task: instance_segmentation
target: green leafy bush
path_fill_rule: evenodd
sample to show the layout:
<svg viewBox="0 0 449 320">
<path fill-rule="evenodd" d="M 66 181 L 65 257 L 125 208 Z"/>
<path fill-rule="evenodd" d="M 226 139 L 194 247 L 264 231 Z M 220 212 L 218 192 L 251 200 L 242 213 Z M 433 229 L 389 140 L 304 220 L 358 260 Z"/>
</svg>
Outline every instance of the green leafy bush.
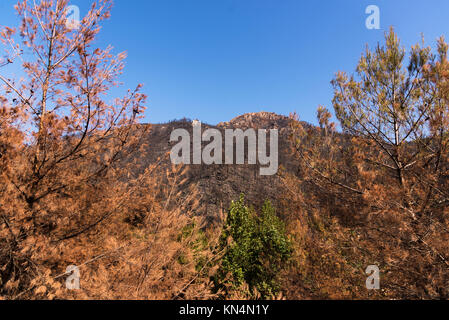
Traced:
<svg viewBox="0 0 449 320">
<path fill-rule="evenodd" d="M 259 215 L 253 210 L 245 206 L 243 194 L 238 201 L 233 201 L 230 207 L 225 225 L 220 240 L 220 249 L 225 251 L 215 278 L 216 286 L 228 293 L 232 290 L 243 290 L 245 283 L 248 289 L 246 293 L 253 298 L 260 295 L 261 298 L 269 298 L 280 292 L 279 275 L 280 271 L 286 266 L 292 256 L 292 245 L 286 234 L 284 223 L 276 215 L 275 211 L 270 202 L 266 201 Z"/>
</svg>

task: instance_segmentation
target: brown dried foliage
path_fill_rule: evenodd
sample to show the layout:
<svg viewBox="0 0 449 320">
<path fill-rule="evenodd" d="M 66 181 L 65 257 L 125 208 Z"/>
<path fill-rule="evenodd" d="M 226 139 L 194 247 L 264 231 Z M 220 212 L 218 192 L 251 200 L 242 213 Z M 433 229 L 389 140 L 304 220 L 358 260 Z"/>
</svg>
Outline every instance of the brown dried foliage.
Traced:
<svg viewBox="0 0 449 320">
<path fill-rule="evenodd" d="M 95 1 L 77 31 L 66 27 L 66 0 L 34 2 L 24 0 L 15 6 L 22 23 L 18 29 L 6 28 L 1 31 L 1 40 L 7 56 L 1 71 L 8 73 L 10 65 L 20 67 L 26 77 L 18 79 L 0 74 L 3 85 L 0 100 L 0 296 L 4 298 L 92 298 L 109 299 L 114 298 L 149 299 L 172 298 L 183 296 L 194 298 L 209 294 L 206 270 L 196 271 L 193 259 L 189 264 L 180 266 L 177 259 L 180 255 L 195 256 L 191 243 L 196 231 L 187 239 L 178 239 L 182 229 L 197 220 L 193 215 L 197 195 L 193 187 L 188 193 L 179 194 L 177 187 L 185 175 L 180 168 L 160 168 L 156 165 L 144 169 L 129 161 L 129 154 L 146 149 L 141 139 L 148 127 L 136 124 L 143 114 L 146 96 L 140 92 L 141 84 L 124 96 L 110 101 L 104 100 L 110 89 L 119 85 L 118 78 L 123 70 L 126 53 L 113 55 L 111 46 L 105 49 L 96 48 L 94 42 L 100 30 L 101 22 L 110 16 L 111 0 Z M 81 273 L 81 291 L 65 290 L 65 268 L 71 264 L 79 266 Z M 194 224 L 197 232 L 201 221 Z M 205 248 L 205 260 L 209 251 Z"/>
<path fill-rule="evenodd" d="M 375 53 L 367 52 L 360 61 L 358 68 L 359 79 L 338 73 L 333 83 L 335 88 L 334 106 L 344 132 L 338 134 L 335 123 L 330 122 L 331 115 L 323 106 L 318 109 L 319 130 L 303 128 L 295 114 L 291 125 L 295 152 L 297 156 L 300 176 L 284 175 L 285 185 L 290 198 L 285 203 L 302 218 L 296 220 L 292 232 L 297 234 L 300 277 L 293 272 L 290 280 L 290 297 L 310 295 L 321 298 L 346 298 L 447 299 L 449 295 L 447 285 L 449 278 L 449 178 L 449 106 L 447 44 L 440 38 L 437 55 L 430 55 L 430 48 L 412 47 L 408 73 L 402 67 L 399 43 L 392 29 L 386 36 L 386 46 L 377 48 Z M 381 290 L 371 292 L 365 289 L 365 267 L 377 264 L 381 272 Z"/>
<path fill-rule="evenodd" d="M 125 54 L 113 55 L 112 46 L 102 50 L 93 46 L 102 22 L 110 16 L 111 0 L 95 1 L 78 30 L 67 29 L 65 11 L 68 0 L 22 1 L 15 6 L 22 23 L 17 29 L 5 27 L 0 35 L 6 58 L 0 66 L 0 182 L 0 299 L 208 299 L 218 297 L 210 282 L 222 252 L 216 252 L 216 243 L 221 231 L 220 218 L 214 228 L 206 228 L 203 219 L 196 214 L 202 194 L 186 180 L 185 168 L 168 166 L 167 155 L 148 166 L 132 156 L 133 152 L 147 152 L 146 137 L 148 126 L 137 124 L 143 113 L 146 99 L 139 85 L 120 99 L 105 101 L 110 89 L 119 85 L 118 78 L 123 71 Z M 412 47 L 408 69 L 402 67 L 404 55 L 392 30 L 386 37 L 386 46 L 363 54 L 357 69 L 359 78 L 339 72 L 333 82 L 335 90 L 334 107 L 343 132 L 339 133 L 327 108 L 318 107 L 319 129 L 303 125 L 294 114 L 289 126 L 297 170 L 281 170 L 282 189 L 278 193 L 279 208 L 295 247 L 295 264 L 282 275 L 283 291 L 276 299 L 329 298 L 346 299 L 385 298 L 447 299 L 449 275 L 449 133 L 449 66 L 446 42 L 439 40 L 437 55 L 432 56 L 429 48 Z M 381 290 L 369 291 L 365 288 L 365 267 L 376 263 L 381 269 Z M 78 265 L 81 273 L 81 290 L 66 290 L 65 283 L 67 265 Z M 26 76 L 14 80 L 11 65 L 18 65 Z M 227 298 L 247 299 L 245 292 L 236 292 Z"/>
</svg>

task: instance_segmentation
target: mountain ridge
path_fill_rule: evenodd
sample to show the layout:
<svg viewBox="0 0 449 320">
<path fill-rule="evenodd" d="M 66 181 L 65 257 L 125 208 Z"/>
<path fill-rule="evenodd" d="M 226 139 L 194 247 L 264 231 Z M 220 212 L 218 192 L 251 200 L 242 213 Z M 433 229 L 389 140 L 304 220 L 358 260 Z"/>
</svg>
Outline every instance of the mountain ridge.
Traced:
<svg viewBox="0 0 449 320">
<path fill-rule="evenodd" d="M 185 165 L 187 184 L 179 186 L 179 191 L 183 192 L 188 187 L 195 185 L 201 195 L 199 214 L 207 216 L 209 220 L 215 220 L 218 213 L 227 210 L 232 200 L 237 200 L 240 194 L 244 194 L 248 201 L 256 207 L 260 207 L 266 199 L 271 200 L 276 207 L 279 203 L 281 194 L 279 190 L 281 186 L 279 174 L 268 176 L 261 176 L 259 172 L 260 164 L 250 165 L 246 163 L 242 165 L 211 164 L 213 165 L 198 164 Z M 213 128 L 220 130 L 224 136 L 224 129 L 278 129 L 279 135 L 278 139 L 279 171 L 284 170 L 294 174 L 297 168 L 293 157 L 289 126 L 291 119 L 286 116 L 270 112 L 257 112 L 255 113 L 245 113 L 226 122 L 221 122 L 214 126 L 202 122 L 202 130 Z M 134 161 L 141 164 L 143 169 L 158 162 L 161 168 L 168 168 L 170 164 L 169 153 L 171 148 L 177 142 L 170 142 L 170 135 L 173 130 L 183 128 L 192 134 L 192 119 L 181 119 L 158 124 L 146 124 L 148 131 L 144 139 L 149 148 L 146 153 L 141 153 Z M 303 123 L 307 126 L 314 127 L 307 123 Z M 247 157 L 245 147 L 245 160 Z"/>
</svg>

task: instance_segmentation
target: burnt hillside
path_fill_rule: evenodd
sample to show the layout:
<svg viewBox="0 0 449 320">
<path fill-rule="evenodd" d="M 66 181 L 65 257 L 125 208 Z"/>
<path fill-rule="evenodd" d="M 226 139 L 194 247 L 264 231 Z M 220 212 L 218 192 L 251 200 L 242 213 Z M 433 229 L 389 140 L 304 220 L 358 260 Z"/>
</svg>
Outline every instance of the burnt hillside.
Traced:
<svg viewBox="0 0 449 320">
<path fill-rule="evenodd" d="M 245 130 L 249 128 L 260 129 L 277 129 L 279 134 L 278 144 L 279 162 L 278 174 L 269 176 L 260 175 L 259 164 L 253 165 L 248 165 L 246 159 L 244 165 L 196 165 L 192 164 L 187 166 L 187 184 L 180 186 L 181 190 L 191 185 L 196 185 L 202 197 L 200 203 L 200 214 L 204 214 L 213 220 L 221 210 L 228 208 L 231 201 L 237 199 L 240 193 L 244 193 L 248 201 L 256 207 L 260 206 L 265 199 L 269 199 L 276 205 L 280 195 L 279 191 L 281 187 L 279 179 L 279 174 L 283 169 L 294 173 L 297 168 L 292 156 L 291 145 L 289 141 L 289 117 L 267 112 L 249 113 L 237 117 L 227 122 L 221 122 L 215 126 L 202 123 L 202 131 L 211 128 L 221 130 L 224 141 L 224 129 L 239 129 Z M 170 163 L 169 153 L 175 142 L 170 143 L 170 135 L 173 130 L 180 128 L 187 129 L 192 135 L 192 122 L 188 119 L 184 119 L 162 124 L 153 124 L 149 127 L 144 139 L 145 150 L 136 154 L 132 162 L 138 164 L 141 169 L 155 163 L 161 168 L 166 168 Z M 245 143 L 245 160 L 247 156 L 247 147 Z M 202 143 L 204 147 L 208 143 Z"/>
</svg>

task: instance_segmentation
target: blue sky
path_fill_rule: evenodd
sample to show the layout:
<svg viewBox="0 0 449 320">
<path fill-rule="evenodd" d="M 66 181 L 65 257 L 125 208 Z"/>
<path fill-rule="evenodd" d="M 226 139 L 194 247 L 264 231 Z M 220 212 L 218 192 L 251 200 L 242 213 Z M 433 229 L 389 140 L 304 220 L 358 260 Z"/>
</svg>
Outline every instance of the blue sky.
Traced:
<svg viewBox="0 0 449 320">
<path fill-rule="evenodd" d="M 436 38 L 444 34 L 449 41 L 449 0 L 418 1 L 414 0 L 318 0 L 141 0 L 116 0 L 111 19 L 105 23 L 98 42 L 99 46 L 113 45 L 117 52 L 128 51 L 127 67 L 122 79 L 126 87 L 134 87 L 138 83 L 145 83 L 144 92 L 149 96 L 146 122 L 156 123 L 184 117 L 195 118 L 214 124 L 247 112 L 269 111 L 287 115 L 295 110 L 302 119 L 314 123 L 316 107 L 321 104 L 331 108 L 332 90 L 330 81 L 338 70 L 353 71 L 366 44 L 373 46 L 383 39 L 384 33 L 390 26 L 394 26 L 404 46 L 408 47 L 420 40 L 420 33 L 424 34 L 427 44 L 434 46 Z M 380 30 L 368 30 L 365 26 L 365 8 L 372 3 L 380 8 Z M 12 7 L 16 1 L 0 0 L 0 25 L 14 25 L 15 13 Z M 87 12 L 91 0 L 72 0 L 70 4 L 79 5 L 82 15 Z"/>
</svg>

